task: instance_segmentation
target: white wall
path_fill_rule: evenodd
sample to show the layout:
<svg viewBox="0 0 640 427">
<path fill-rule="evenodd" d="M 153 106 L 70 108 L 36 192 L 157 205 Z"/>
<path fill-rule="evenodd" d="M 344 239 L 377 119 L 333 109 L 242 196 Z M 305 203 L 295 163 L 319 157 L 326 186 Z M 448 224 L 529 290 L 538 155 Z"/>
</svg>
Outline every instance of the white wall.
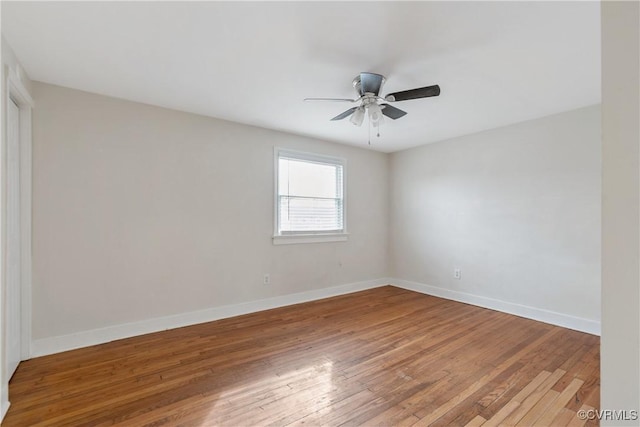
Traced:
<svg viewBox="0 0 640 427">
<path fill-rule="evenodd" d="M 584 330 L 599 332 L 600 186 L 600 109 L 596 106 L 388 155 L 38 83 L 32 84 L 37 107 L 34 111 L 33 326 L 36 354 L 88 343 L 74 334 L 207 309 L 392 276 L 396 278 L 546 311 L 591 322 Z M 273 145 L 347 157 L 349 242 L 274 247 L 271 242 L 273 216 Z M 462 268 L 462 281 L 451 278 L 454 267 Z M 271 273 L 272 286 L 262 285 L 262 274 Z"/>
<path fill-rule="evenodd" d="M 6 125 L 7 78 L 9 73 L 20 82 L 29 92 L 31 88 L 31 82 L 28 76 L 23 70 L 13 51 L 2 36 L 1 39 L 1 56 L 0 89 L 0 112 L 2 133 L 1 137 L 0 158 L 0 205 L 0 289 L 0 421 L 8 408 L 8 375 L 6 371 L 5 351 L 6 327 L 4 320 L 5 312 L 6 277 L 5 273 L 6 235 L 6 155 L 7 140 Z"/>
<path fill-rule="evenodd" d="M 604 1 L 601 5 L 602 34 L 602 110 L 603 148 L 602 251 L 602 281 L 601 400 L 601 408 L 622 411 L 640 410 L 640 222 L 640 6 L 638 2 L 614 2 Z M 615 420 L 606 420 L 602 425 L 638 425 L 638 420 L 630 420 L 626 423 Z"/>
<path fill-rule="evenodd" d="M 39 340 L 143 320 L 384 277 L 388 275 L 388 159 L 386 154 L 169 110 L 34 82 L 33 158 L 33 339 Z M 273 147 L 278 146 L 347 158 L 348 242 L 274 246 L 271 239 L 273 232 Z M 263 273 L 270 273 L 272 285 L 263 285 Z"/>
<path fill-rule="evenodd" d="M 391 221 L 390 234 L 393 276 L 446 291 L 460 292 L 471 301 L 523 313 L 528 310 L 544 320 L 551 320 L 556 314 L 567 317 L 566 325 L 586 330 L 597 329 L 600 316 L 600 107 L 593 106 L 391 154 Z M 453 279 L 454 267 L 462 270 L 461 280 Z"/>
</svg>

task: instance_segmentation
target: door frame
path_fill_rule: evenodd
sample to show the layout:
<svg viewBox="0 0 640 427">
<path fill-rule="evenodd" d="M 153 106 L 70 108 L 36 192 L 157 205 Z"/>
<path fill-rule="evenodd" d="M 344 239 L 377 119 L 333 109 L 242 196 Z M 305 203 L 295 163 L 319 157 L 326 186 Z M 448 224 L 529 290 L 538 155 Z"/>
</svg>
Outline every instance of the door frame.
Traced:
<svg viewBox="0 0 640 427">
<path fill-rule="evenodd" d="M 21 281 L 20 285 L 21 309 L 21 360 L 28 360 L 31 356 L 32 299 L 32 151 L 32 117 L 33 99 L 14 70 L 9 68 L 7 73 L 5 106 L 12 101 L 18 106 L 20 112 L 19 116 L 20 174 L 20 217 L 21 239 Z M 6 220 L 6 203 L 3 209 L 3 224 Z M 6 180 L 6 170 L 2 174 Z M 6 193 L 6 182 L 3 189 Z M 4 160 L 3 167 L 7 167 Z M 6 156 L 5 150 L 2 155 Z"/>
</svg>

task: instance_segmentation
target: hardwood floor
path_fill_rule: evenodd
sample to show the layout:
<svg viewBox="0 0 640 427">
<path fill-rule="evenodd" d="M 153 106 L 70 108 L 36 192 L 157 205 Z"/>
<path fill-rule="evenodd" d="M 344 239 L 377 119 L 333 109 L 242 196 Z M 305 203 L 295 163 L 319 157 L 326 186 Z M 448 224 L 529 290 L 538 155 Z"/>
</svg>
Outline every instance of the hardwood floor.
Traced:
<svg viewBox="0 0 640 427">
<path fill-rule="evenodd" d="M 227 426 L 342 425 L 439 425 L 584 425 L 575 413 L 582 408 L 599 408 L 599 337 L 388 286 L 352 294 L 98 345 L 22 362 L 9 385 L 11 405 L 3 426 L 150 425 Z"/>
</svg>

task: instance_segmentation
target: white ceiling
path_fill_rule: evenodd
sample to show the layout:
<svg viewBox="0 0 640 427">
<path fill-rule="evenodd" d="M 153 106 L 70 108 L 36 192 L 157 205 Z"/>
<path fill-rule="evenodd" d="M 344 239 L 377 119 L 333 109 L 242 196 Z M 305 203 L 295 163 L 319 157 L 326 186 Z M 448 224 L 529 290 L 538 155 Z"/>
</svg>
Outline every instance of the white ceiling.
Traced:
<svg viewBox="0 0 640 427">
<path fill-rule="evenodd" d="M 148 2 L 2 2 L 2 32 L 32 79 L 77 89 L 333 141 L 367 147 L 368 127 L 357 128 L 347 120 L 330 123 L 329 119 L 353 105 L 337 103 L 304 103 L 304 97 L 356 97 L 350 81 L 363 70 L 388 76 L 382 94 L 439 83 L 442 91 L 440 97 L 394 103 L 409 114 L 396 121 L 387 120 L 378 139 L 372 132 L 371 149 L 389 152 L 585 106 L 600 103 L 600 2 Z"/>
</svg>

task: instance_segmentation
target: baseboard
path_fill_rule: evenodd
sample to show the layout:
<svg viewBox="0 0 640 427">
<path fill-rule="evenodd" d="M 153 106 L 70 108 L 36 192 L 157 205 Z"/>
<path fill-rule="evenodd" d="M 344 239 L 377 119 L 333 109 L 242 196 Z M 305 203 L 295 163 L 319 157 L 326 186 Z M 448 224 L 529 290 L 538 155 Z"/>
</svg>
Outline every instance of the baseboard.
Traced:
<svg viewBox="0 0 640 427">
<path fill-rule="evenodd" d="M 382 278 L 380 279 L 358 282 L 242 303 L 151 319 L 59 336 L 35 340 L 31 344 L 31 357 L 37 357 L 104 343 L 120 339 L 217 320 L 250 313 L 351 293 L 390 284 L 397 287 L 439 297 L 495 310 L 538 321 L 600 336 L 600 322 L 542 309 L 471 294 L 395 278 Z M 3 405 L 2 410 L 6 409 Z"/>
<path fill-rule="evenodd" d="M 3 400 L 5 401 L 0 402 L 0 424 L 1 424 L 9 408 L 10 404 L 11 403 L 7 400 Z"/>
<path fill-rule="evenodd" d="M 145 334 L 197 324 L 270 309 L 292 305 L 384 286 L 390 283 L 390 279 L 379 279 L 352 283 L 326 288 L 291 294 L 237 304 L 217 307 L 186 313 L 118 325 L 59 336 L 34 340 L 31 346 L 31 357 L 37 357 L 108 342 Z"/>
<path fill-rule="evenodd" d="M 599 321 L 581 318 L 561 313 L 486 297 L 447 289 L 405 280 L 392 278 L 389 283 L 397 287 L 447 299 L 470 304 L 510 314 L 579 331 L 599 336 L 601 332 L 601 325 Z"/>
</svg>

